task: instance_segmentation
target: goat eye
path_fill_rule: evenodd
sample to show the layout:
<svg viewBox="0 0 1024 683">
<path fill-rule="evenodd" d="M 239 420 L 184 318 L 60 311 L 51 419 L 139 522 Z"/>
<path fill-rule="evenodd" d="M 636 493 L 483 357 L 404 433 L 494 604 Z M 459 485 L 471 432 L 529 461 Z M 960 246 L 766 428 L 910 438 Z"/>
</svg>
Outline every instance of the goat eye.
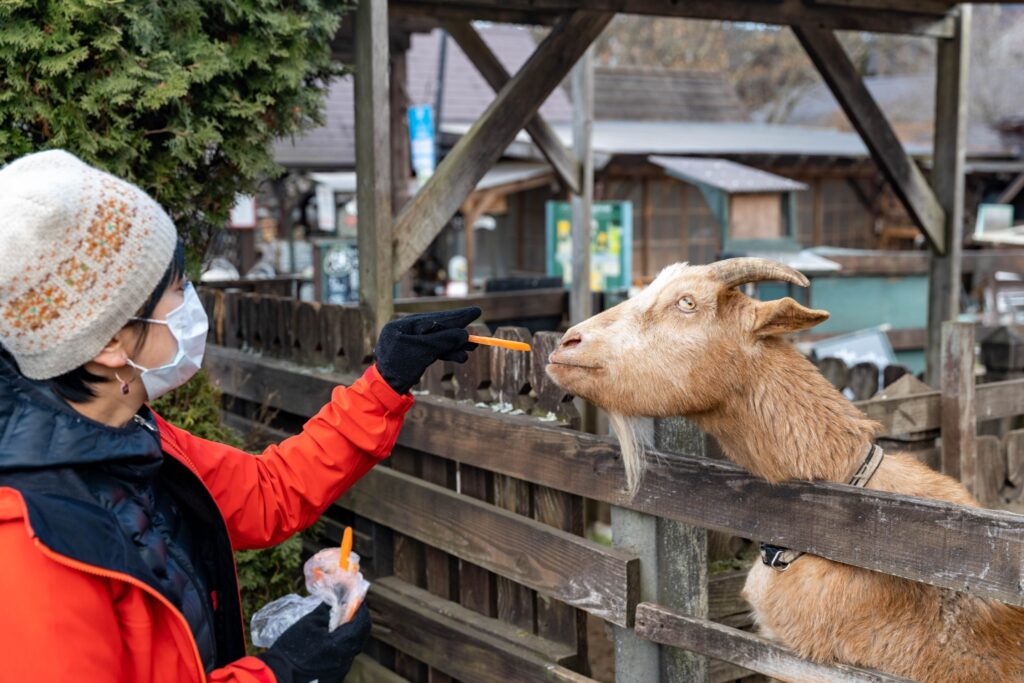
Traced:
<svg viewBox="0 0 1024 683">
<path fill-rule="evenodd" d="M 696 303 L 692 297 L 688 296 L 685 296 L 680 299 L 678 303 L 678 307 L 685 312 L 693 312 L 696 308 Z"/>
</svg>

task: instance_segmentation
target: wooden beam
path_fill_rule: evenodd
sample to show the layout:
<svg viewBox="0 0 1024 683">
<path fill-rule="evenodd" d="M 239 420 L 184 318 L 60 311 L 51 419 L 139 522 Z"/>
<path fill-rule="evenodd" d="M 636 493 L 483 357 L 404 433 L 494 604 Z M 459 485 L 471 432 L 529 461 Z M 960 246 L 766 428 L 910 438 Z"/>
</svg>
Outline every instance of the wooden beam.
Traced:
<svg viewBox="0 0 1024 683">
<path fill-rule="evenodd" d="M 593 299 L 591 291 L 591 250 L 594 185 L 594 161 L 592 143 L 594 92 L 593 48 L 589 48 L 574 68 L 571 76 L 573 107 L 573 143 L 576 156 L 580 161 L 580 180 L 577 191 L 571 197 L 572 221 L 571 235 L 572 245 L 572 276 L 570 294 L 570 324 L 577 324 L 593 315 Z"/>
<path fill-rule="evenodd" d="M 975 363 L 975 332 L 973 323 L 950 321 L 944 323 L 941 348 L 942 363 L 940 377 L 942 432 L 942 472 L 962 482 L 973 495 L 977 492 L 976 478 L 977 470 L 977 428 L 974 367 Z"/>
<path fill-rule="evenodd" d="M 639 595 L 639 560 L 629 554 L 606 548 L 586 539 L 387 468 L 373 469 L 340 499 L 337 504 L 373 521 L 549 596 L 616 624 L 630 627 Z"/>
<path fill-rule="evenodd" d="M 563 316 L 567 309 L 568 293 L 563 289 L 540 289 L 518 292 L 502 292 L 483 294 L 476 294 L 465 297 L 423 297 L 396 301 L 395 308 L 397 313 L 413 313 L 453 309 L 468 306 L 478 306 L 482 308 L 481 319 L 489 323 L 499 323 L 511 320 Z"/>
<path fill-rule="evenodd" d="M 685 3 L 674 0 L 587 0 L 587 10 L 659 16 L 786 25 L 803 23 L 829 29 L 908 34 L 945 37 L 953 33 L 952 21 L 946 14 L 936 13 L 911 2 L 886 3 L 887 8 L 831 6 L 799 0 L 779 0 L 768 3 L 755 0 L 689 0 Z M 515 23 L 538 23 L 555 14 L 577 10 L 582 4 L 577 0 L 398 0 L 396 4 L 402 13 L 425 14 L 444 12 L 448 16 L 466 20 L 485 19 Z"/>
<path fill-rule="evenodd" d="M 356 57 L 355 91 L 357 188 L 360 310 L 363 314 L 363 334 L 367 349 L 371 348 L 383 326 L 393 315 L 393 281 L 388 274 L 392 272 L 392 224 L 390 116 L 388 6 L 387 0 L 361 0 L 355 13 Z"/>
<path fill-rule="evenodd" d="M 574 155 L 565 148 L 557 134 L 538 112 L 526 125 L 525 129 L 544 156 L 552 166 L 560 181 L 567 190 L 574 193 L 579 192 L 581 170 L 579 162 Z M 484 78 L 495 91 L 499 92 L 511 78 L 508 72 L 480 35 L 468 21 L 450 21 L 445 23 L 445 28 Z"/>
<path fill-rule="evenodd" d="M 1024 188 L 1024 173 L 1021 173 L 1004 189 L 997 199 L 995 203 L 1011 203 L 1020 193 Z"/>
<path fill-rule="evenodd" d="M 506 683 L 510 681 L 537 681 L 571 683 L 595 683 L 592 679 L 560 666 L 556 655 L 546 641 L 513 626 L 478 614 L 392 577 L 375 580 L 370 590 L 367 601 L 373 617 L 375 638 L 457 679 L 477 683 Z"/>
<path fill-rule="evenodd" d="M 793 31 L 868 148 L 873 158 L 892 186 L 912 219 L 922 230 L 937 253 L 942 253 L 946 250 L 945 236 L 942 227 L 946 215 L 924 175 L 907 153 L 882 111 L 871 95 L 838 39 L 832 31 L 806 25 L 793 25 Z"/>
<path fill-rule="evenodd" d="M 487 470 L 635 510 L 748 538 L 760 539 L 884 573 L 1023 605 L 1024 527 L 1021 516 L 835 484 L 803 482 L 770 484 L 726 462 L 652 451 L 642 488 L 636 499 L 627 497 L 620 450 L 611 438 L 575 432 L 525 416 L 508 416 L 430 396 L 419 396 L 416 407 L 407 415 L 398 443 Z M 339 382 L 350 382 L 355 378 L 211 345 L 207 353 L 207 366 L 223 392 L 306 417 L 314 414 L 328 401 Z M 901 434 L 939 425 L 939 392 L 907 398 L 865 402 L 862 406 L 884 406 L 877 413 Z M 978 416 L 987 419 L 1018 414 L 1024 399 L 1024 379 L 981 386 L 978 390 Z"/>
<path fill-rule="evenodd" d="M 942 326 L 945 321 L 956 320 L 960 312 L 963 240 L 964 173 L 966 153 L 966 131 L 970 42 L 970 5 L 962 5 L 959 9 L 955 37 L 939 41 L 937 57 L 936 104 L 932 183 L 944 212 L 942 227 L 945 249 L 932 254 L 929 270 L 928 344 L 926 352 L 926 380 L 934 386 L 938 383 L 941 372 L 941 355 Z"/>
<path fill-rule="evenodd" d="M 805 660 L 786 648 L 759 636 L 703 619 L 687 616 L 660 605 L 644 602 L 638 607 L 636 630 L 638 635 L 658 643 L 687 649 L 718 659 L 724 660 L 770 677 L 795 681 L 814 681 L 818 683 L 911 683 L 910 679 L 844 665 L 824 665 Z"/>
<path fill-rule="evenodd" d="M 578 11 L 560 21 L 518 72 L 502 89 L 478 120 L 449 153 L 433 175 L 398 217 L 394 229 L 396 253 L 393 268 L 393 277 L 396 281 L 414 262 L 441 230 L 479 181 L 565 76 L 586 49 L 610 21 L 613 14 Z"/>
</svg>

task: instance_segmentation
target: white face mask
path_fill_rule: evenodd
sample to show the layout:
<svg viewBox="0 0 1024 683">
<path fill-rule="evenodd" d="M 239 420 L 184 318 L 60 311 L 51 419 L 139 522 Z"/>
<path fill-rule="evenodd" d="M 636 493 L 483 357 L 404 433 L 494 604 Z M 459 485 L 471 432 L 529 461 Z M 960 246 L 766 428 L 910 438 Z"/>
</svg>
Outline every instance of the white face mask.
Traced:
<svg viewBox="0 0 1024 683">
<path fill-rule="evenodd" d="M 176 340 L 178 349 L 175 356 L 168 364 L 152 369 L 139 366 L 129 359 L 126 361 L 129 365 L 141 371 L 140 376 L 147 393 L 149 400 L 153 400 L 182 385 L 195 375 L 201 367 L 205 349 L 205 343 L 209 325 L 206 313 L 191 283 L 186 283 L 183 304 L 166 315 L 166 320 L 139 318 L 134 319 L 149 323 L 166 325 Z"/>
</svg>

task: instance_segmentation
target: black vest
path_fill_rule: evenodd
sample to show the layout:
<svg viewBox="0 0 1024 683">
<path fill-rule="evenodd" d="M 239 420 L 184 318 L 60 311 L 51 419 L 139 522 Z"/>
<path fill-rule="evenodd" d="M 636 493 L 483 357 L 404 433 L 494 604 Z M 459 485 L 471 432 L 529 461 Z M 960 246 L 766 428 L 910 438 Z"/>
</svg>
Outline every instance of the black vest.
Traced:
<svg viewBox="0 0 1024 683">
<path fill-rule="evenodd" d="M 56 552 L 94 566 L 126 574 L 149 584 L 182 612 L 191 629 L 207 672 L 246 655 L 232 552 L 223 518 L 202 483 L 185 465 L 162 453 L 156 427 L 146 407 L 129 426 L 118 430 L 94 422 L 78 414 L 44 384 L 23 378 L 5 357 L 0 354 L 0 485 L 18 489 L 26 502 L 32 528 L 42 543 Z"/>
</svg>

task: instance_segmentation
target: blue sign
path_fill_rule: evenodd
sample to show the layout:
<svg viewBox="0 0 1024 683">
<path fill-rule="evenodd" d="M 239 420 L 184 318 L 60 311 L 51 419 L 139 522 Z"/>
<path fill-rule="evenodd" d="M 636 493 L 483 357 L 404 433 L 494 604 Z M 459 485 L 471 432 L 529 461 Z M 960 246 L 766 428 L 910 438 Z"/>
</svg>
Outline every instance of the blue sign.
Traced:
<svg viewBox="0 0 1024 683">
<path fill-rule="evenodd" d="M 421 184 L 434 173 L 436 162 L 435 135 L 432 107 L 428 105 L 409 107 L 408 116 L 411 146 L 411 161 L 418 180 Z"/>
</svg>

